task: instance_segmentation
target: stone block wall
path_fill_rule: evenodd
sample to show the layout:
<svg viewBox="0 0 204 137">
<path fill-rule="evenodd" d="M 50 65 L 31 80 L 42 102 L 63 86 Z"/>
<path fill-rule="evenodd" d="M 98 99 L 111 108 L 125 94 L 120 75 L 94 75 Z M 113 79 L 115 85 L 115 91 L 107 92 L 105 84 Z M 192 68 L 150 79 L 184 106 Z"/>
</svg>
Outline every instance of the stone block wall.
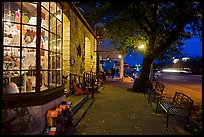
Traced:
<svg viewBox="0 0 204 137">
<path fill-rule="evenodd" d="M 96 65 L 96 52 L 94 52 L 96 49 L 96 40 L 89 30 L 86 27 L 78 17 L 72 10 L 69 10 L 68 19 L 69 17 L 70 23 L 70 57 L 74 59 L 74 63 L 70 68 L 70 72 L 78 75 L 82 75 L 85 70 L 85 66 L 88 66 L 88 68 L 86 68 L 86 70 L 91 71 L 92 66 Z M 89 51 L 90 49 L 90 54 L 91 54 L 93 58 L 85 61 L 84 57 L 88 49 Z M 87 48 L 86 45 L 85 40 L 86 36 L 90 41 L 90 48 Z M 80 45 L 81 49 L 81 56 L 78 56 L 77 46 Z"/>
</svg>

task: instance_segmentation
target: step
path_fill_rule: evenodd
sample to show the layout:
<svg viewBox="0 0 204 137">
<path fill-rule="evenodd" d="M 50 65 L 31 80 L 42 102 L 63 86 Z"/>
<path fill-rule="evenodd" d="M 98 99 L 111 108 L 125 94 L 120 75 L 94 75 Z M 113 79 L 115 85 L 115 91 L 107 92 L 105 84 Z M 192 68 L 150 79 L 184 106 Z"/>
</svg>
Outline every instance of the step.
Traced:
<svg viewBox="0 0 204 137">
<path fill-rule="evenodd" d="M 91 106 L 92 104 L 95 100 L 96 99 L 93 99 L 89 98 L 85 104 L 81 107 L 73 117 L 73 125 L 76 126 L 77 126 L 77 125 L 80 121 L 85 115 L 88 110 Z"/>
<path fill-rule="evenodd" d="M 78 107 L 77 104 L 75 104 L 73 108 L 75 111 L 74 115 L 73 116 L 72 124 L 69 125 L 66 132 L 65 131 L 64 135 L 73 135 L 75 130 L 75 128 L 83 117 L 84 117 L 86 113 L 91 106 L 92 104 L 95 100 L 96 99 L 87 98 L 86 102 L 83 103 L 83 105 L 80 105 L 80 109 L 75 109 L 74 107 Z M 80 102 L 79 104 L 81 104 Z"/>
<path fill-rule="evenodd" d="M 71 109 L 74 116 L 75 114 L 84 104 L 84 102 L 85 104 L 88 99 L 88 96 L 86 95 L 82 95 L 76 96 L 73 94 L 72 94 L 66 97 L 67 102 L 68 101 L 71 101 L 72 102 Z"/>
</svg>

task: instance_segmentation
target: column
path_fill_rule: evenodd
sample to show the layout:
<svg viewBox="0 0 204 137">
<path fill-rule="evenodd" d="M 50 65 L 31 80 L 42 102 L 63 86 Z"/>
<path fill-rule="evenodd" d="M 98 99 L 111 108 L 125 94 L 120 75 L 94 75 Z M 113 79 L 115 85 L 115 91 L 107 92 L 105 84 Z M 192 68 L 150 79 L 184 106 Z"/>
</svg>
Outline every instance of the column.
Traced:
<svg viewBox="0 0 204 137">
<path fill-rule="evenodd" d="M 123 75 L 124 71 L 124 64 L 123 55 L 121 55 L 120 62 L 120 80 L 123 81 L 123 77 L 124 73 Z"/>
</svg>

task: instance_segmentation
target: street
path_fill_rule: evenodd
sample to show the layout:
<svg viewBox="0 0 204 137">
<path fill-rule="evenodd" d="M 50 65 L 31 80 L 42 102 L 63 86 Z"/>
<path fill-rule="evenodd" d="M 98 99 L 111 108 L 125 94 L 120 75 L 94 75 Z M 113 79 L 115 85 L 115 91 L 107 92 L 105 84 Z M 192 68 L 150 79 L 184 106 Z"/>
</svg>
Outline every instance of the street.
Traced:
<svg viewBox="0 0 204 137">
<path fill-rule="evenodd" d="M 164 82 L 165 88 L 164 93 L 169 96 L 173 96 L 176 91 L 182 92 L 188 95 L 196 102 L 202 102 L 202 76 L 196 75 L 192 75 L 176 73 L 159 73 L 159 78 L 157 80 L 162 82 L 163 84 Z"/>
</svg>

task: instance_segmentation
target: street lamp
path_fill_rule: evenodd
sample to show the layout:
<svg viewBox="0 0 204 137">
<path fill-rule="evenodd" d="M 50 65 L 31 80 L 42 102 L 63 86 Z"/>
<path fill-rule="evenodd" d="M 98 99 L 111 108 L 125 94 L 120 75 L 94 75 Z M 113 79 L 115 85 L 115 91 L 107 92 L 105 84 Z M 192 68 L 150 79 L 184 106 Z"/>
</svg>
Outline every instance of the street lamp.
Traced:
<svg viewBox="0 0 204 137">
<path fill-rule="evenodd" d="M 144 49 L 144 45 L 143 44 L 139 46 L 138 49 Z"/>
</svg>

